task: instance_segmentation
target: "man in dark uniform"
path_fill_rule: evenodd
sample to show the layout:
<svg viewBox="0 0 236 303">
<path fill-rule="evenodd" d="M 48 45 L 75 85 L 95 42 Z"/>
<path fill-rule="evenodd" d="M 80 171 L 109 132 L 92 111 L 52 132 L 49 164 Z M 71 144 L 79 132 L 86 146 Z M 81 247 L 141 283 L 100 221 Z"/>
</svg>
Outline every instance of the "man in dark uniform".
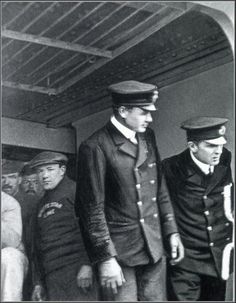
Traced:
<svg viewBox="0 0 236 303">
<path fill-rule="evenodd" d="M 199 300 L 208 301 L 224 301 L 225 281 L 221 279 L 222 271 L 222 266 L 227 260 L 222 260 L 222 256 L 225 246 L 232 241 L 232 223 L 230 219 L 225 213 L 226 208 L 230 209 L 231 205 L 226 206 L 229 201 L 224 193 L 230 188 L 232 180 L 230 164 L 231 160 L 231 154 L 227 149 L 223 147 L 226 142 L 225 135 L 225 125 L 228 120 L 223 118 L 207 117 L 196 117 L 183 122 L 181 127 L 187 131 L 188 149 L 179 154 L 164 160 L 163 165 L 164 170 L 175 213 L 176 219 L 180 234 L 185 250 L 185 257 L 182 262 L 175 266 L 170 268 L 170 278 L 173 292 L 171 299 L 183 301 L 195 301 Z"/>
<path fill-rule="evenodd" d="M 33 251 L 34 267 L 33 277 L 35 286 L 32 297 L 33 300 L 40 300 L 43 296 L 43 291 L 46 291 L 46 299 L 50 301 L 93 301 L 97 299 L 96 292 L 96 288 L 93 279 L 93 272 L 85 250 L 81 236 L 77 218 L 75 216 L 74 206 L 75 190 L 75 182 L 69 179 L 66 175 L 66 171 L 67 157 L 60 153 L 46 151 L 37 155 L 30 163 L 30 168 L 36 168 L 40 182 L 45 190 L 45 194 L 39 203 L 35 220 L 35 227 L 33 237 L 35 243 Z"/>
<path fill-rule="evenodd" d="M 106 125 L 81 144 L 78 156 L 78 183 L 75 207 L 81 219 L 81 226 L 87 250 L 92 263 L 97 265 L 101 284 L 104 288 L 104 299 L 118 301 L 162 301 L 166 299 L 165 268 L 165 261 L 163 245 L 163 237 L 170 246 L 170 256 L 174 265 L 183 258 L 183 249 L 177 229 L 171 204 L 163 175 L 160 168 L 160 158 L 156 145 L 154 133 L 148 126 L 152 119 L 151 112 L 156 110 L 155 104 L 158 94 L 156 86 L 135 81 L 125 81 L 110 86 L 114 107 L 114 114 Z"/>
</svg>

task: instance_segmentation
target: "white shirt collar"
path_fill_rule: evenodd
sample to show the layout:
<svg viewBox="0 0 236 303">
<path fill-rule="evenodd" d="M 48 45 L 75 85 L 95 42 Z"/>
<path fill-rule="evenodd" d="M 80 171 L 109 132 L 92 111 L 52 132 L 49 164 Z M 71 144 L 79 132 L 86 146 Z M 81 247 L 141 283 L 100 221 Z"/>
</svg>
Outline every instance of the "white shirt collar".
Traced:
<svg viewBox="0 0 236 303">
<path fill-rule="evenodd" d="M 214 170 L 214 166 L 210 166 L 209 164 L 206 164 L 200 161 L 196 158 L 192 152 L 191 150 L 190 153 L 191 157 L 194 162 L 201 170 L 204 174 L 208 175 L 210 171 L 212 174 Z"/>
<path fill-rule="evenodd" d="M 110 120 L 113 125 L 124 135 L 127 139 L 132 140 L 135 138 L 136 132 L 128 128 L 122 124 L 116 119 L 114 115 L 113 115 Z"/>
</svg>

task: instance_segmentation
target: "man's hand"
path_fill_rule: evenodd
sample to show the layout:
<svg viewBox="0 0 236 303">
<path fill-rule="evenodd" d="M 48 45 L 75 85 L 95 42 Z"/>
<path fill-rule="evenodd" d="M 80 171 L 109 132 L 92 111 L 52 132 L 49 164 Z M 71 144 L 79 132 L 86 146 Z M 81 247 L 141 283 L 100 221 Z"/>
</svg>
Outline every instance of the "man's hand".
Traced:
<svg viewBox="0 0 236 303">
<path fill-rule="evenodd" d="M 107 289 L 108 290 L 112 290 L 113 294 L 117 294 L 117 287 L 123 286 L 121 285 L 126 282 L 121 268 L 114 257 L 113 257 L 108 260 L 104 261 L 99 264 L 99 273 L 101 285 Z"/>
<path fill-rule="evenodd" d="M 34 286 L 31 298 L 33 302 L 34 301 L 45 301 L 45 291 L 42 285 L 38 284 Z"/>
<path fill-rule="evenodd" d="M 79 287 L 85 292 L 87 292 L 92 285 L 93 283 L 93 271 L 91 266 L 89 265 L 82 265 L 77 275 L 77 283 L 78 287 Z"/>
<path fill-rule="evenodd" d="M 184 257 L 184 247 L 181 240 L 179 234 L 177 233 L 173 233 L 175 234 L 171 234 L 169 240 L 171 252 L 171 258 L 170 263 L 171 265 L 175 265 L 181 261 Z"/>
</svg>

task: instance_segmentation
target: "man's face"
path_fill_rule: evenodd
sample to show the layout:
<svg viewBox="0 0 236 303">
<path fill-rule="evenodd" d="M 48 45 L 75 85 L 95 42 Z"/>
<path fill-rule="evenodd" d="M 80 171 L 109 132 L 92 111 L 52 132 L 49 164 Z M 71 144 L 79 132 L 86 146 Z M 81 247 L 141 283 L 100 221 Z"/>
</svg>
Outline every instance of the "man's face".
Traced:
<svg viewBox="0 0 236 303">
<path fill-rule="evenodd" d="M 214 166 L 219 164 L 220 159 L 223 149 L 223 145 L 216 145 L 209 143 L 205 141 L 202 141 L 193 145 L 195 145 L 195 150 L 193 150 L 194 156 L 200 161 L 206 164 L 208 164 Z"/>
<path fill-rule="evenodd" d="M 29 195 L 35 195 L 40 196 L 42 191 L 42 187 L 39 181 L 37 174 L 32 174 L 30 175 L 26 175 L 22 176 L 21 186 L 24 192 L 28 194 Z"/>
<path fill-rule="evenodd" d="M 20 178 L 19 173 L 15 172 L 17 173 L 3 174 L 2 175 L 2 190 L 6 193 L 13 196 L 17 193 L 19 189 L 19 185 L 21 181 L 21 176 Z"/>
<path fill-rule="evenodd" d="M 37 171 L 41 185 L 43 186 L 44 190 L 49 190 L 53 189 L 60 183 L 63 178 L 65 174 L 66 169 L 65 165 L 54 164 L 50 164 L 46 165 L 38 166 Z"/>
<path fill-rule="evenodd" d="M 124 120 L 127 127 L 136 132 L 141 133 L 145 132 L 150 122 L 151 124 L 152 120 L 152 117 L 150 112 L 138 107 L 134 107 L 130 109 L 125 109 L 123 115 Z"/>
</svg>

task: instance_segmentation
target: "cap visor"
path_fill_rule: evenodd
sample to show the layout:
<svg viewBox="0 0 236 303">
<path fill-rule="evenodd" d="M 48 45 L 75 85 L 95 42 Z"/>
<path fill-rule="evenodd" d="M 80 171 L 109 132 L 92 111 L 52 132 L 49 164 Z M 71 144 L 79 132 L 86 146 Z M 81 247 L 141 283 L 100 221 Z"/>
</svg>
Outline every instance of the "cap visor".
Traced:
<svg viewBox="0 0 236 303">
<path fill-rule="evenodd" d="M 213 139 L 210 139 L 204 140 L 205 142 L 216 145 L 223 145 L 227 143 L 226 139 L 224 138 L 226 137 L 221 136 L 221 137 Z"/>
<path fill-rule="evenodd" d="M 155 105 L 154 104 L 150 104 L 150 105 L 140 107 L 143 109 L 147 111 L 156 111 L 157 109 Z"/>
</svg>

